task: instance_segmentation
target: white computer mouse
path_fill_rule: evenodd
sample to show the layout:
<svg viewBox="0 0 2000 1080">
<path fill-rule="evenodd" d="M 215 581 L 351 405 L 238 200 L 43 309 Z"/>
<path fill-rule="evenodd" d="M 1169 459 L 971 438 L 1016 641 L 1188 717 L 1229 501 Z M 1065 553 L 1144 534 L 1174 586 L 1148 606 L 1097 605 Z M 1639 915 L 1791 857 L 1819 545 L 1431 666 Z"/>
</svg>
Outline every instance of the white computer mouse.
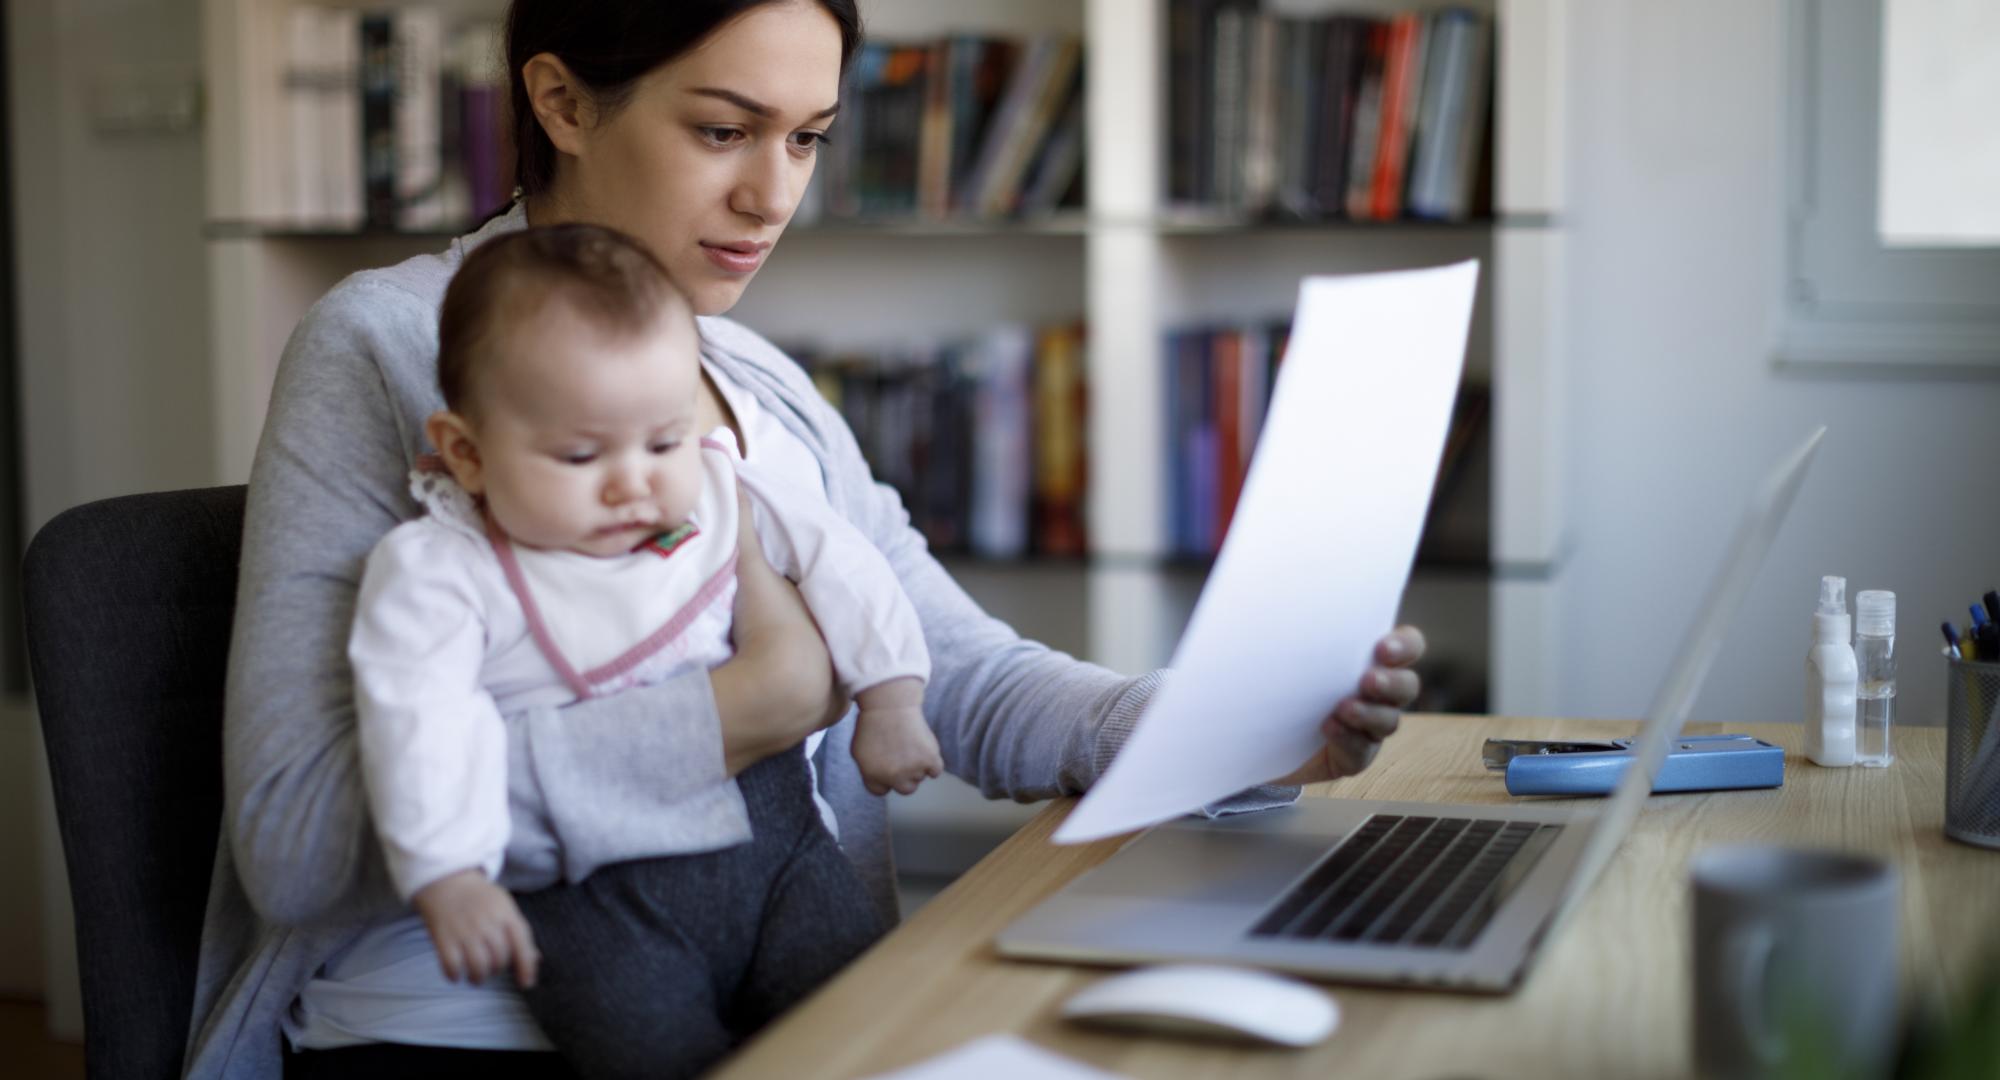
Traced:
<svg viewBox="0 0 2000 1080">
<path fill-rule="evenodd" d="M 1295 1047 L 1310 1046 L 1327 1038 L 1338 1027 L 1339 1007 L 1328 993 L 1301 981 L 1253 969 L 1211 965 L 1177 964 L 1142 968 L 1102 979 L 1070 997 L 1061 1010 L 1066 1019 L 1089 1024 L 1171 1033 L 1245 1039 Z"/>
</svg>

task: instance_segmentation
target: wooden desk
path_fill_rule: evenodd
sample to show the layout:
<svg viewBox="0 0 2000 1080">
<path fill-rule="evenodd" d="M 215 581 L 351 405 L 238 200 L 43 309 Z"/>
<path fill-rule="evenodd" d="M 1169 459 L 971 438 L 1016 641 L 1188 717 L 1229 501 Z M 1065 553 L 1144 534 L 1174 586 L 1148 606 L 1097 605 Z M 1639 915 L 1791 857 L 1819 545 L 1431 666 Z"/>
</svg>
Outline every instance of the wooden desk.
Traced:
<svg viewBox="0 0 2000 1080">
<path fill-rule="evenodd" d="M 1971 977 L 1983 945 L 2000 945 L 2000 853 L 1949 842 L 1942 835 L 1944 742 L 1942 729 L 1898 730 L 1896 763 L 1888 769 L 1820 769 L 1803 758 L 1798 725 L 1761 725 L 1745 729 L 1788 750 L 1786 785 L 1778 790 L 1656 796 L 1575 917 L 1546 948 L 1522 990 L 1509 997 L 1487 998 L 1418 991 L 1336 988 L 1343 1019 L 1334 1037 L 1310 1051 L 1244 1048 L 1209 1042 L 1100 1033 L 1066 1025 L 1056 1014 L 1065 997 L 1103 975 L 1099 970 L 1000 959 L 990 945 L 995 934 L 1027 908 L 1116 851 L 1118 839 L 1069 848 L 1045 843 L 1074 800 L 1055 803 L 841 975 L 725 1064 L 718 1077 L 860 1077 L 911 1065 L 986 1033 L 1013 1032 L 1054 1051 L 1132 1077 L 1678 1077 L 1691 1071 L 1687 861 L 1697 850 L 1725 840 L 1850 848 L 1890 856 L 1903 872 L 1903 961 L 1906 989 L 1957 994 Z M 1474 803 L 1507 802 L 1501 783 L 1479 766 L 1479 744 L 1488 736 L 1538 739 L 1613 737 L 1630 734 L 1631 723 L 1412 716 L 1367 774 L 1307 794 Z M 1690 733 L 1716 732 L 1716 725 L 1690 725 Z"/>
</svg>

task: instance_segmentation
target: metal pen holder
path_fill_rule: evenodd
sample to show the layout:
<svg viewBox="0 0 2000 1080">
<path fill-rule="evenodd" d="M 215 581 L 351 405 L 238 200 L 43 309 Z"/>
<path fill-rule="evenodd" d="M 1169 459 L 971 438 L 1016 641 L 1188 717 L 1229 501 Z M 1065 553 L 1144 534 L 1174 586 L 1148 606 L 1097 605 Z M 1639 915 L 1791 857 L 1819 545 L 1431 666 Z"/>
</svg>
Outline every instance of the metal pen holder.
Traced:
<svg viewBox="0 0 2000 1080">
<path fill-rule="evenodd" d="M 1948 837 L 1969 844 L 2000 850 L 2000 663 L 1947 659 L 1947 735 L 1945 832 Z"/>
</svg>

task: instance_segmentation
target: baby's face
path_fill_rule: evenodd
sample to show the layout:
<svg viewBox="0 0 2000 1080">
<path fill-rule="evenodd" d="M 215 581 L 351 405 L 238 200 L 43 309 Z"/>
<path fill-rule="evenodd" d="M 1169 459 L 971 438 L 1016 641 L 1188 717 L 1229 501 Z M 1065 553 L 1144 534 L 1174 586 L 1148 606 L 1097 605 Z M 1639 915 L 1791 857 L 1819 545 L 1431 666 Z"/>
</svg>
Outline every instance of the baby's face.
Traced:
<svg viewBox="0 0 2000 1080">
<path fill-rule="evenodd" d="M 481 462 L 479 487 L 495 520 L 518 544 L 603 557 L 627 553 L 659 532 L 684 524 L 697 503 L 703 480 L 696 415 L 699 382 L 698 343 L 691 318 L 672 318 L 645 335 L 620 339 L 606 335 L 561 303 L 550 303 L 533 315 L 494 329 L 493 344 L 501 352 L 476 389 L 481 404 L 474 434 Z"/>
</svg>

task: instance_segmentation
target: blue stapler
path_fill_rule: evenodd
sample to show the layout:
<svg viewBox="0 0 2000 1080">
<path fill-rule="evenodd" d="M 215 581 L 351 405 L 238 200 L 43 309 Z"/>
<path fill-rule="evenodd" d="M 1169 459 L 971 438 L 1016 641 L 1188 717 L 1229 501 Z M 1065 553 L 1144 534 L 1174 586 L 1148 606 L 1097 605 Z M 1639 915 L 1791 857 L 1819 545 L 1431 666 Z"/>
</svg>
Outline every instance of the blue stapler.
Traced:
<svg viewBox="0 0 2000 1080">
<path fill-rule="evenodd" d="M 1629 739 L 1594 741 L 1543 741 L 1490 739 L 1484 744 L 1483 761 L 1488 770 L 1504 772 L 1507 792 L 1512 795 L 1608 795 L 1634 760 Z M 1784 749 L 1746 735 L 1684 736 L 1675 740 L 1652 788 L 1657 793 L 1778 787 L 1783 783 Z"/>
</svg>

